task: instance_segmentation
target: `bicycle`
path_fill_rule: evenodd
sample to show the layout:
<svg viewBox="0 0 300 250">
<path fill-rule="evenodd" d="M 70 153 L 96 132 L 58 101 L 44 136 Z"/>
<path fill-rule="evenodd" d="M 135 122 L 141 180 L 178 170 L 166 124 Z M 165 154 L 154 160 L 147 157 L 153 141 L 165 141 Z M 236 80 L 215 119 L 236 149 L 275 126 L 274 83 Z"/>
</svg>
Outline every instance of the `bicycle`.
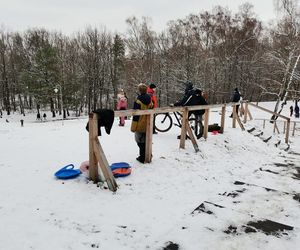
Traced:
<svg viewBox="0 0 300 250">
<path fill-rule="evenodd" d="M 176 119 L 174 123 L 172 116 L 168 113 L 164 113 L 156 114 L 155 117 L 155 129 L 160 132 L 165 132 L 169 131 L 172 127 L 174 124 L 174 126 L 178 126 L 180 129 L 182 126 L 181 120 L 182 116 L 183 115 L 179 112 L 173 112 L 175 119 Z M 201 138 L 202 134 L 203 136 L 204 127 L 202 123 L 202 116 L 192 114 L 188 119 L 189 124 L 195 135 L 197 139 Z"/>
</svg>

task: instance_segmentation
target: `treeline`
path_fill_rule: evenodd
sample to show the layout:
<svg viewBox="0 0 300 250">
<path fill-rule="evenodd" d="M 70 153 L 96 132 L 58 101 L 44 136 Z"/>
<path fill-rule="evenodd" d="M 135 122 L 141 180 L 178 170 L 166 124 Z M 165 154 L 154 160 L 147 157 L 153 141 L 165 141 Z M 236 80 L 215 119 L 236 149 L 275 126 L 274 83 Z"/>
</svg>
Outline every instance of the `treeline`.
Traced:
<svg viewBox="0 0 300 250">
<path fill-rule="evenodd" d="M 178 99 L 184 88 L 184 82 L 189 80 L 206 92 L 210 103 L 217 103 L 229 101 L 233 88 L 238 87 L 245 98 L 251 101 L 284 100 L 286 98 L 299 99 L 299 68 L 298 63 L 300 52 L 299 19 L 295 12 L 289 12 L 284 8 L 285 13 L 280 20 L 267 27 L 253 13 L 251 4 L 243 4 L 237 13 L 233 14 L 224 8 L 220 7 L 181 19 L 170 21 L 163 32 L 156 32 L 151 28 L 150 21 L 146 18 L 139 20 L 134 17 L 127 19 L 128 29 L 126 34 L 114 34 L 104 29 L 90 27 L 83 31 L 71 36 L 42 29 L 32 29 L 22 33 L 7 31 L 4 28 L 0 29 L 0 108 L 8 113 L 14 110 L 35 109 L 50 108 L 54 116 L 57 109 L 61 112 L 63 106 L 65 117 L 71 109 L 79 116 L 82 112 L 98 108 L 114 108 L 118 89 L 124 89 L 131 103 L 136 95 L 136 87 L 139 82 L 154 83 L 158 86 L 158 97 L 160 106 L 168 105 Z"/>
</svg>

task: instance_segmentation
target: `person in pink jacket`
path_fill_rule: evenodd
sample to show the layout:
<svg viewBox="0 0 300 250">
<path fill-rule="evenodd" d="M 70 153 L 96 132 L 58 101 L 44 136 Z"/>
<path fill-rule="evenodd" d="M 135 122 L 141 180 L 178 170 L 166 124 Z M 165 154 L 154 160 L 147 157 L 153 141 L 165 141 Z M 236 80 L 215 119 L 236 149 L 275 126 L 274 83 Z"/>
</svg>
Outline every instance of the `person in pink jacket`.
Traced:
<svg viewBox="0 0 300 250">
<path fill-rule="evenodd" d="M 128 103 L 127 102 L 127 98 L 123 90 L 122 90 L 118 93 L 117 98 L 117 110 L 126 110 L 127 108 Z M 125 124 L 125 118 L 124 116 L 122 117 L 118 117 L 120 118 L 119 125 L 120 126 L 124 126 Z"/>
</svg>

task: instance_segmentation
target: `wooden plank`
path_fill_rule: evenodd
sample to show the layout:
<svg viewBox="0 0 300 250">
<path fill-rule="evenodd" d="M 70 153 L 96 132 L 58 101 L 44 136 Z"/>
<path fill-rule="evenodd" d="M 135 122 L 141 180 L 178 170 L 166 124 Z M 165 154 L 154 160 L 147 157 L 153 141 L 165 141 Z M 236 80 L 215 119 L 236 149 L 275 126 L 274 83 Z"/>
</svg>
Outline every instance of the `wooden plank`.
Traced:
<svg viewBox="0 0 300 250">
<path fill-rule="evenodd" d="M 263 129 L 265 129 L 265 120 L 263 120 Z"/>
<path fill-rule="evenodd" d="M 289 139 L 290 125 L 290 118 L 287 118 L 287 123 L 286 132 L 285 143 L 289 144 L 288 143 Z"/>
<path fill-rule="evenodd" d="M 193 146 L 195 150 L 195 152 L 199 152 L 199 148 L 193 132 L 192 131 L 188 121 L 187 119 L 186 124 L 186 128 L 189 136 L 192 142 Z"/>
<path fill-rule="evenodd" d="M 108 186 L 109 189 L 114 192 L 116 191 L 118 186 L 113 175 L 107 160 L 103 150 L 97 137 L 93 142 L 94 148 L 94 152 L 96 156 L 97 161 L 98 161 L 103 174 L 106 182 L 107 182 Z"/>
<path fill-rule="evenodd" d="M 245 102 L 244 116 L 244 118 L 243 122 L 246 124 L 247 123 L 248 109 L 248 102 Z"/>
<path fill-rule="evenodd" d="M 292 135 L 293 137 L 295 134 L 296 124 L 295 120 L 294 123 Z"/>
<path fill-rule="evenodd" d="M 204 127 L 203 136 L 206 140 L 208 136 L 208 132 L 209 116 L 209 109 L 206 109 L 204 115 Z"/>
<path fill-rule="evenodd" d="M 290 119 L 289 118 L 280 114 L 269 110 L 260 106 L 254 104 L 250 102 L 249 101 L 249 105 L 253 106 L 264 111 L 276 116 L 286 119 Z"/>
<path fill-rule="evenodd" d="M 97 120 L 97 116 L 95 113 L 91 113 L 90 115 L 89 113 L 89 177 L 94 183 L 98 182 L 99 175 L 98 172 L 98 166 L 94 152 L 94 147 L 93 142 L 98 135 Z"/>
<path fill-rule="evenodd" d="M 188 110 L 186 106 L 183 112 L 182 120 L 181 121 L 182 125 L 181 129 L 180 142 L 180 148 L 184 149 L 185 148 L 186 132 L 186 123 L 188 120 Z"/>
<path fill-rule="evenodd" d="M 222 107 L 221 116 L 221 126 L 220 133 L 223 133 L 224 132 L 225 122 L 226 108 L 226 106 L 224 106 Z"/>
<path fill-rule="evenodd" d="M 248 106 L 247 112 L 250 120 L 253 120 L 253 118 L 249 109 L 249 108 Z"/>
<path fill-rule="evenodd" d="M 275 120 L 274 125 L 274 129 L 273 133 L 275 133 L 276 130 L 278 134 L 280 134 L 279 130 L 277 126 L 277 122 Z"/>
<path fill-rule="evenodd" d="M 153 128 L 153 114 L 149 114 L 151 115 L 147 115 L 146 130 L 146 144 L 145 161 L 146 163 L 150 163 L 152 159 L 152 146 Z"/>
<path fill-rule="evenodd" d="M 241 129 L 244 131 L 245 129 L 241 121 L 239 116 L 237 115 L 236 114 L 236 119 Z"/>
<path fill-rule="evenodd" d="M 207 108 L 211 109 L 212 108 L 219 108 L 228 105 L 237 105 L 234 103 L 229 103 L 228 104 L 224 104 L 204 105 L 189 106 L 181 107 L 162 107 L 153 109 L 141 110 L 136 110 L 132 109 L 126 110 L 115 110 L 114 112 L 114 116 L 117 117 L 123 116 L 142 115 L 157 114 L 161 113 L 176 112 L 183 112 L 186 107 L 189 111 L 208 109 Z"/>
<path fill-rule="evenodd" d="M 232 127 L 235 128 L 236 128 L 236 116 L 237 118 L 236 108 L 234 105 L 232 108 Z"/>
<path fill-rule="evenodd" d="M 283 133 L 285 133 L 286 125 L 286 121 L 284 121 L 283 129 Z"/>
</svg>

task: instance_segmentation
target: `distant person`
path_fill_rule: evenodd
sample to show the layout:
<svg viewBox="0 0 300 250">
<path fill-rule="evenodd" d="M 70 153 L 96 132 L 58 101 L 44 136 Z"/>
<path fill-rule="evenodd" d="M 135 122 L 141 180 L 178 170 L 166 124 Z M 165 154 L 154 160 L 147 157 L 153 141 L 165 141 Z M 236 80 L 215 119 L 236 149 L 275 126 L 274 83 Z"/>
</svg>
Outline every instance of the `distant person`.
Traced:
<svg viewBox="0 0 300 250">
<path fill-rule="evenodd" d="M 135 133 L 135 141 L 136 141 L 139 148 L 139 156 L 135 159 L 143 164 L 145 161 L 146 137 L 147 117 L 146 115 L 136 115 L 134 116 L 133 117 L 131 127 L 131 131 Z M 138 88 L 139 94 L 135 100 L 133 109 L 144 110 L 153 108 L 153 104 L 151 98 L 151 97 L 147 92 L 147 85 L 146 85 L 142 83 L 138 85 Z"/>
<path fill-rule="evenodd" d="M 241 95 L 237 87 L 236 89 L 235 87 L 234 92 L 232 96 L 231 101 L 235 103 L 239 103 L 241 98 Z M 236 114 L 238 117 L 239 106 L 241 105 L 237 104 L 239 105 L 236 105 Z M 232 118 L 233 116 L 233 112 L 230 116 Z"/>
<path fill-rule="evenodd" d="M 40 113 L 37 113 L 37 118 L 35 119 L 39 121 L 40 119 L 41 121 L 41 117 Z"/>
<path fill-rule="evenodd" d="M 126 110 L 128 105 L 128 102 L 124 91 L 122 90 L 118 93 L 117 98 L 117 110 Z M 125 124 L 125 117 L 123 116 L 121 117 L 119 117 L 119 126 L 124 126 Z"/>
<path fill-rule="evenodd" d="M 295 118 L 299 118 L 299 110 L 298 101 L 295 101 L 295 106 L 294 110 L 295 114 Z"/>
<path fill-rule="evenodd" d="M 158 107 L 156 93 L 156 85 L 152 83 L 147 87 L 147 92 L 151 97 L 152 102 L 153 104 L 153 108 L 157 108 Z M 157 132 L 155 130 L 155 116 L 154 114 L 153 125 L 153 134 L 157 134 Z"/>
<path fill-rule="evenodd" d="M 47 116 L 45 112 L 43 115 L 43 119 L 46 120 Z"/>
<path fill-rule="evenodd" d="M 0 117 L 1 119 L 3 114 L 1 108 L 0 110 Z"/>
<path fill-rule="evenodd" d="M 24 125 L 24 120 L 22 119 L 20 120 L 21 126 L 22 128 Z"/>
<path fill-rule="evenodd" d="M 294 116 L 293 115 L 293 106 L 291 104 L 290 109 L 290 117 Z"/>
<path fill-rule="evenodd" d="M 6 119 L 6 122 L 9 123 L 9 121 L 10 120 Z"/>
</svg>

